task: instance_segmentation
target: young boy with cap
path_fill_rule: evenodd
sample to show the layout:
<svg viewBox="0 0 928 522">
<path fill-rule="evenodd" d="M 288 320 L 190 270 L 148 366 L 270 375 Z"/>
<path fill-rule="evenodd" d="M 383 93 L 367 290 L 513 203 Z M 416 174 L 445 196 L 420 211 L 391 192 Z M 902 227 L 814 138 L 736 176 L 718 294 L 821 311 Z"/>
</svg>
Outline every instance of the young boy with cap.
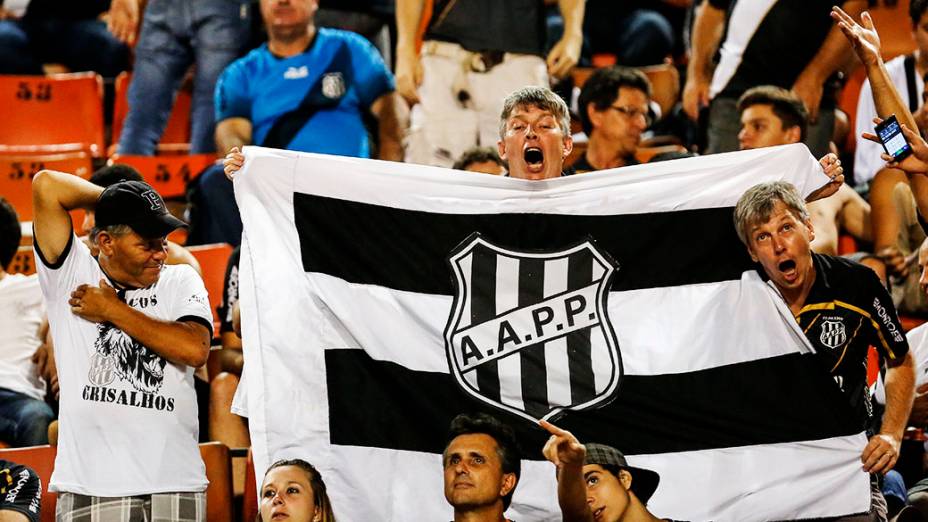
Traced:
<svg viewBox="0 0 928 522">
<path fill-rule="evenodd" d="M 645 506 L 659 484 L 659 475 L 653 471 L 629 466 L 623 454 L 615 448 L 600 444 L 581 444 L 574 435 L 542 420 L 539 424 L 551 434 L 543 449 L 543 455 L 557 467 L 558 499 L 564 522 L 655 522 L 665 520 L 652 515 Z"/>
</svg>

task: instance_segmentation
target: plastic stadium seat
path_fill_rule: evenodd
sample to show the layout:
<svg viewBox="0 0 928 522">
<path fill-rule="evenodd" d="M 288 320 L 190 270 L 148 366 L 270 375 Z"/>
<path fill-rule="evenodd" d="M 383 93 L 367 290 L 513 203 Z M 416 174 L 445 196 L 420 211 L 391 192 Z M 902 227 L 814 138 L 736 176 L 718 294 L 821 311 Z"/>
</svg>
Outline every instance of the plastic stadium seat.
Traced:
<svg viewBox="0 0 928 522">
<path fill-rule="evenodd" d="M 104 154 L 103 83 L 99 75 L 89 72 L 46 76 L 0 76 L 0 103 L 3 107 L 4 120 L 0 130 L 0 144 L 7 146 L 46 146 L 65 145 L 89 151 L 95 158 Z"/>
<path fill-rule="evenodd" d="M 233 493 L 231 462 L 229 448 L 220 442 L 208 442 L 199 445 L 201 456 L 206 468 L 206 473 L 209 484 L 206 491 L 207 499 L 207 522 L 228 522 L 232 520 L 233 506 L 232 507 Z"/>
<path fill-rule="evenodd" d="M 192 246 L 187 248 L 200 264 L 204 281 L 209 297 L 209 301 L 213 314 L 214 323 L 218 324 L 219 319 L 216 309 L 221 304 L 225 272 L 233 247 L 226 243 Z M 218 336 L 218 327 L 215 332 Z"/>
<path fill-rule="evenodd" d="M 191 93 L 181 88 L 177 93 L 172 111 L 160 140 L 160 144 L 188 144 L 190 140 L 190 121 Z M 112 125 L 112 142 L 114 146 L 118 143 L 124 121 L 129 109 L 128 102 L 128 90 L 132 77 L 131 73 L 123 72 L 115 79 L 115 96 Z M 115 152 L 114 148 L 111 152 Z"/>
<path fill-rule="evenodd" d="M 164 198 L 179 198 L 184 197 L 186 191 L 187 183 L 216 161 L 215 154 L 201 154 L 199 155 L 141 156 L 133 155 L 115 155 L 109 160 L 109 164 L 127 164 L 137 169 L 148 183 L 154 187 Z"/>
<path fill-rule="evenodd" d="M 79 151 L 75 152 L 48 154 L 24 155 L 8 155 L 0 151 L 0 194 L 10 202 L 16 210 L 20 221 L 31 221 L 33 217 L 32 205 L 31 182 L 32 177 L 39 171 L 44 169 L 55 170 L 74 174 L 86 179 L 92 174 L 92 161 L 88 153 Z M 83 218 L 83 211 L 74 211 L 72 215 L 76 230 L 81 225 Z"/>
<path fill-rule="evenodd" d="M 258 504 L 257 482 L 252 449 L 248 449 L 246 466 L 245 489 L 243 497 L 242 514 L 241 522 L 251 522 L 255 521 L 259 511 Z"/>
<path fill-rule="evenodd" d="M 45 445 L 21 448 L 6 448 L 0 449 L 0 459 L 6 460 L 30 467 L 37 473 L 41 480 L 42 490 L 40 522 L 54 522 L 57 497 L 56 493 L 48 492 L 48 483 L 51 476 L 57 451 L 55 446 Z"/>
</svg>

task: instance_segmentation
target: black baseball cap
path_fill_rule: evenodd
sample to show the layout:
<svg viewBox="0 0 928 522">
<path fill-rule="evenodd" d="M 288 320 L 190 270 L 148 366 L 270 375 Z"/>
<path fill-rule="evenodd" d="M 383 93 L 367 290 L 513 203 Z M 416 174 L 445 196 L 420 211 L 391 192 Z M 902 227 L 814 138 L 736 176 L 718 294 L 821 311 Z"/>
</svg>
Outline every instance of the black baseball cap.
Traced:
<svg viewBox="0 0 928 522">
<path fill-rule="evenodd" d="M 587 452 L 584 464 L 589 465 L 612 466 L 626 470 L 632 475 L 631 490 L 642 503 L 646 504 L 657 488 L 660 478 L 658 473 L 646 469 L 629 466 L 625 457 L 620 451 L 610 446 L 594 443 L 587 443 L 585 447 Z"/>
<path fill-rule="evenodd" d="M 97 228 L 115 225 L 128 225 L 131 229 L 144 238 L 156 238 L 165 236 L 177 228 L 188 226 L 182 221 L 169 213 L 161 196 L 149 185 L 142 181 L 121 181 L 106 188 L 100 196 L 95 207 L 95 223 Z"/>
</svg>

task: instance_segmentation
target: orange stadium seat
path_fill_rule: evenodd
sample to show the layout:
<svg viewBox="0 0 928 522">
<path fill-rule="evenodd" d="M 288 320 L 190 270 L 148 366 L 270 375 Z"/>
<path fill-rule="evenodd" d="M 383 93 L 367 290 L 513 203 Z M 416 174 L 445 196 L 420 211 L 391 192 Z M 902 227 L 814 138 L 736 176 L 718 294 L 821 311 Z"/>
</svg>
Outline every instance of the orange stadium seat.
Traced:
<svg viewBox="0 0 928 522">
<path fill-rule="evenodd" d="M 0 76 L 0 103 L 4 108 L 4 120 L 0 130 L 0 145 L 18 147 L 66 146 L 71 150 L 86 150 L 96 157 L 104 155 L 103 90 L 102 78 L 94 72 L 43 76 Z"/>
<path fill-rule="evenodd" d="M 217 325 L 219 321 L 216 309 L 221 303 L 225 272 L 233 247 L 226 243 L 192 246 L 187 248 L 200 264 L 212 311 L 214 321 Z M 218 327 L 215 332 L 218 334 Z"/>
<path fill-rule="evenodd" d="M 80 151 L 63 153 L 28 155 L 8 155 L 0 151 L 0 194 L 10 202 L 16 210 L 20 221 L 31 221 L 33 216 L 32 208 L 31 179 L 38 172 L 44 169 L 55 170 L 75 174 L 85 179 L 89 178 L 92 172 L 92 163 L 88 153 Z M 75 227 L 79 226 L 83 215 L 82 210 L 79 217 L 76 213 L 72 213 L 72 217 L 75 221 Z"/>
<path fill-rule="evenodd" d="M 247 454 L 245 482 L 245 489 L 243 497 L 242 514 L 241 522 L 253 522 L 256 518 L 258 514 L 258 496 L 256 482 L 256 472 L 254 464 L 253 453 L 250 447 Z"/>
<path fill-rule="evenodd" d="M 142 156 L 130 155 L 113 155 L 108 164 L 127 164 L 137 169 L 147 182 L 151 185 L 165 198 L 177 198 L 184 197 L 186 191 L 187 183 L 216 161 L 215 154 L 201 154 L 197 155 Z"/>
<path fill-rule="evenodd" d="M 173 109 L 160 140 L 160 144 L 188 144 L 190 140 L 190 123 L 191 93 L 181 88 L 176 95 Z M 115 152 L 115 145 L 119 140 L 124 121 L 129 109 L 128 102 L 128 91 L 132 76 L 130 72 L 123 72 L 115 79 L 115 96 L 112 125 L 112 146 L 111 154 Z"/>
<path fill-rule="evenodd" d="M 206 473 L 209 484 L 206 491 L 207 499 L 207 522 L 227 522 L 232 520 L 233 506 L 232 507 L 233 494 L 231 460 L 229 449 L 225 444 L 214 442 L 203 443 L 199 445 L 201 456 L 206 468 Z"/>
<path fill-rule="evenodd" d="M 40 478 L 42 487 L 41 508 L 41 522 L 54 522 L 57 497 L 56 493 L 48 492 L 48 483 L 52 473 L 57 450 L 54 446 L 45 445 L 21 448 L 6 448 L 0 449 L 0 459 L 6 460 L 32 468 Z"/>
</svg>

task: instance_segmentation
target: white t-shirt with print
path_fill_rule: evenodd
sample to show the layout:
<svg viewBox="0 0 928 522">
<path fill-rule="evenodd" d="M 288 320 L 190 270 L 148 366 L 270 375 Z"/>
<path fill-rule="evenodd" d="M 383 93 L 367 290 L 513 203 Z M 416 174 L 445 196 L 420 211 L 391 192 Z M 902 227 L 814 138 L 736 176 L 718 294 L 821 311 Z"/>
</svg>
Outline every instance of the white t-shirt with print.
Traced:
<svg viewBox="0 0 928 522">
<path fill-rule="evenodd" d="M 87 321 L 72 313 L 68 301 L 71 292 L 81 284 L 98 285 L 106 276 L 85 244 L 72 235 L 69 245 L 53 267 L 47 264 L 36 246 L 38 273 L 46 303 L 59 374 L 60 402 L 58 452 L 49 490 L 96 496 L 117 497 L 169 492 L 200 492 L 206 489 L 205 467 L 199 454 L 197 405 L 193 379 L 194 367 L 170 363 L 109 324 Z M 170 265 L 163 268 L 158 282 L 147 288 L 120 292 L 121 298 L 132 307 L 152 317 L 166 321 L 193 320 L 212 328 L 212 317 L 204 284 L 198 274 L 188 265 Z"/>
<path fill-rule="evenodd" d="M 0 280 L 0 387 L 17 392 L 38 400 L 44 400 L 46 387 L 44 379 L 37 374 L 37 367 L 32 361 L 32 357 L 42 341 L 39 335 L 45 312 L 43 300 L 37 276 L 28 276 L 21 274 L 8 274 Z"/>
</svg>

